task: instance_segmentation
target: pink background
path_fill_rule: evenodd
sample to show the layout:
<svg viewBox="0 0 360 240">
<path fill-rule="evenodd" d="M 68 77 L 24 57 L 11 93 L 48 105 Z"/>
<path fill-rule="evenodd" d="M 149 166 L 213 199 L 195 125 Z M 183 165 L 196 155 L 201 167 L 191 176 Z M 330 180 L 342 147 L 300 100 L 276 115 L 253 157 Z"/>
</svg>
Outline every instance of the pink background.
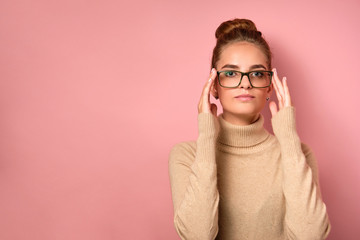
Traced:
<svg viewBox="0 0 360 240">
<path fill-rule="evenodd" d="M 274 64 L 281 76 L 287 76 L 294 103 L 297 109 L 297 128 L 302 141 L 310 145 L 318 158 L 322 191 L 333 227 L 329 239 L 360 239 L 360 196 L 358 184 L 360 180 L 359 114 L 360 88 L 359 60 L 360 52 L 360 1 L 246 1 L 143 1 L 123 4 L 119 1 L 86 1 L 82 0 L 50 1 L 1 0 L 0 7 L 0 239 L 68 239 L 102 239 L 178 239 L 172 221 L 173 214 L 167 164 L 169 151 L 175 143 L 197 138 L 197 103 L 210 69 L 211 51 L 215 44 L 214 31 L 221 22 L 235 17 L 252 19 L 269 42 L 274 54 Z M 269 111 L 264 112 L 269 128 Z"/>
</svg>

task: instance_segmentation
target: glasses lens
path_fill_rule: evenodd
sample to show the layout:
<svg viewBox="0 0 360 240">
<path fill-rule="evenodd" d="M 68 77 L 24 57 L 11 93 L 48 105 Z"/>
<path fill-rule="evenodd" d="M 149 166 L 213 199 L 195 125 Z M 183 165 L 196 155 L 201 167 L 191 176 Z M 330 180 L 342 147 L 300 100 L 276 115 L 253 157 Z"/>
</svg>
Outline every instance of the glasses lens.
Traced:
<svg viewBox="0 0 360 240">
<path fill-rule="evenodd" d="M 251 71 L 253 72 L 249 72 L 249 75 L 252 86 L 255 87 L 261 88 L 270 86 L 272 76 L 272 72 L 268 71 Z M 227 71 L 224 71 L 219 73 L 219 77 L 220 85 L 224 87 L 233 88 L 238 86 L 241 78 L 241 73 L 236 71 L 232 71 L 231 70 Z"/>
<path fill-rule="evenodd" d="M 240 72 L 232 71 L 225 71 L 219 73 L 219 77 L 220 85 L 224 87 L 237 87 L 237 86 L 239 83 L 241 78 L 241 74 Z"/>
<path fill-rule="evenodd" d="M 254 87 L 266 87 L 270 85 L 271 81 L 271 76 L 272 78 L 271 72 L 261 71 L 254 71 L 249 73 L 251 83 L 253 86 Z"/>
</svg>

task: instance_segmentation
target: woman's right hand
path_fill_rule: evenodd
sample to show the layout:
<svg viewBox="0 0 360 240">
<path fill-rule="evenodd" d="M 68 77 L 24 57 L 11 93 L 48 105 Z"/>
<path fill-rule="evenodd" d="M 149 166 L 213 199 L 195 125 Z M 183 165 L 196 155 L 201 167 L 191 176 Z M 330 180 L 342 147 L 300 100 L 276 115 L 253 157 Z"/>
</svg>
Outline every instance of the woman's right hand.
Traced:
<svg viewBox="0 0 360 240">
<path fill-rule="evenodd" d="M 214 67 L 211 71 L 209 79 L 205 85 L 202 92 L 198 106 L 198 110 L 199 114 L 202 113 L 212 113 L 216 118 L 217 116 L 217 108 L 216 104 L 214 104 L 210 103 L 210 91 L 214 84 L 216 77 L 216 71 Z"/>
</svg>

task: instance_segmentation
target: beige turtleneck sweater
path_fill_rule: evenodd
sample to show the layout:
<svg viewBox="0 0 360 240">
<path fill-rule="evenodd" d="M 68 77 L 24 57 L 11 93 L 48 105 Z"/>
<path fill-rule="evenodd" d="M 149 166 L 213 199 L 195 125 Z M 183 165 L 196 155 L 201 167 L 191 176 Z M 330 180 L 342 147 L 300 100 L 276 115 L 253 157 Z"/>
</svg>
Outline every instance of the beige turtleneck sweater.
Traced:
<svg viewBox="0 0 360 240">
<path fill-rule="evenodd" d="M 314 156 L 309 147 L 301 143 L 295 128 L 295 111 L 293 107 L 286 107 L 278 112 L 272 120 L 275 137 L 263 128 L 263 115 L 253 124 L 246 126 L 233 125 L 225 121 L 221 114 L 217 120 L 209 113 L 202 113 L 198 115 L 199 136 L 196 142 L 185 142 L 175 145 L 170 153 L 169 170 L 174 209 L 174 223 L 177 232 L 182 239 L 193 240 L 219 239 L 223 240 L 234 239 L 238 240 L 253 239 L 265 240 L 301 239 L 308 240 L 325 239 L 330 232 L 330 224 L 325 205 L 322 199 L 319 186 L 317 164 Z"/>
</svg>

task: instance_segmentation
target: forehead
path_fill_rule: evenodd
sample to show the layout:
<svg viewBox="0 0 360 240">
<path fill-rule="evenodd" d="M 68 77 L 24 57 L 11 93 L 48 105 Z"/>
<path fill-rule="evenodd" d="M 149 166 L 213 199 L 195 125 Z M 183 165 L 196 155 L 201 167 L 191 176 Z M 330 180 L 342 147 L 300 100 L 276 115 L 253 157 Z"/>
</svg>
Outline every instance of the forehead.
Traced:
<svg viewBox="0 0 360 240">
<path fill-rule="evenodd" d="M 254 44 L 246 42 L 236 42 L 238 43 L 233 43 L 226 46 L 224 48 L 220 55 L 220 58 L 217 64 L 217 69 L 219 69 L 223 66 L 227 64 L 233 64 L 239 66 L 240 70 L 247 71 L 248 68 L 253 65 L 260 64 L 267 66 L 267 59 L 265 55 L 261 50 L 261 49 Z"/>
</svg>

